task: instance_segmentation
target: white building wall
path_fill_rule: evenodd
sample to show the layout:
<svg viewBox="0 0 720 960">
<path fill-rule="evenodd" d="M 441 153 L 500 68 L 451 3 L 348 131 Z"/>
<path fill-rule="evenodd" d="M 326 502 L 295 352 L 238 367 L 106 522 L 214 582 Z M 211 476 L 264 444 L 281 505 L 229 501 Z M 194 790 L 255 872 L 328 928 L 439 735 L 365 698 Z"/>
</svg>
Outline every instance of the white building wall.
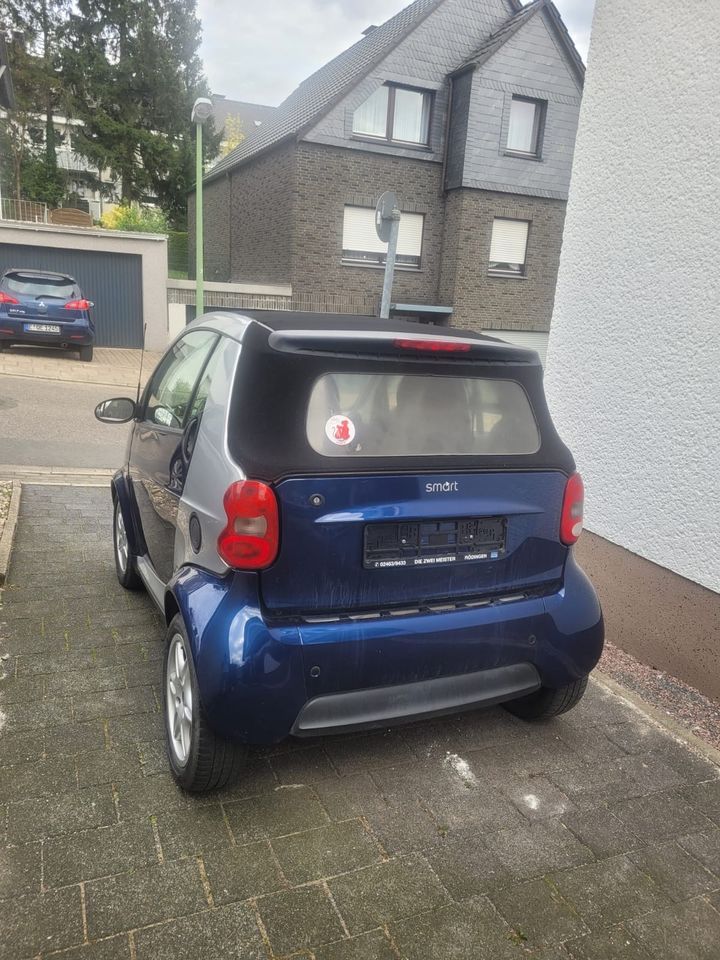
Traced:
<svg viewBox="0 0 720 960">
<path fill-rule="evenodd" d="M 571 447 L 586 481 L 586 523 L 593 532 L 713 590 L 720 591 L 720 120 L 720 11 L 700 0 L 638 0 L 597 0 L 550 339 L 546 379 L 551 409 L 563 437 Z"/>
</svg>

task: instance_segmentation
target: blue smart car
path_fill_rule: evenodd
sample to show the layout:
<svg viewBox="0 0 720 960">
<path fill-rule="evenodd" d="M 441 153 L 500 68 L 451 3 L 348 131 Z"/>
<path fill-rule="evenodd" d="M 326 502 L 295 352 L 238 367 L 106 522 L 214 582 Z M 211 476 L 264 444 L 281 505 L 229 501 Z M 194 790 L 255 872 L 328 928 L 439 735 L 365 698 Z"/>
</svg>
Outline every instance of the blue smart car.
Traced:
<svg viewBox="0 0 720 960">
<path fill-rule="evenodd" d="M 85 298 L 76 280 L 65 274 L 27 269 L 15 268 L 6 271 L 0 278 L 0 351 L 14 344 L 30 344 L 78 351 L 81 361 L 92 362 L 95 337 L 95 328 L 91 312 L 94 304 Z"/>
<path fill-rule="evenodd" d="M 118 397 L 100 404 L 95 414 L 104 422 L 133 422 L 124 464 L 113 480 L 115 558 L 119 581 L 129 589 L 145 586 L 169 625 L 163 677 L 169 763 L 178 782 L 188 790 L 205 791 L 222 785 L 242 763 L 244 745 L 386 726 L 499 703 L 526 719 L 551 718 L 578 703 L 603 647 L 603 619 L 594 589 L 575 561 L 572 548 L 582 529 L 583 487 L 571 455 L 555 431 L 545 400 L 537 354 L 473 332 L 358 317 L 262 312 L 251 315 L 212 313 L 193 322 L 172 345 L 152 375 L 139 402 Z"/>
</svg>

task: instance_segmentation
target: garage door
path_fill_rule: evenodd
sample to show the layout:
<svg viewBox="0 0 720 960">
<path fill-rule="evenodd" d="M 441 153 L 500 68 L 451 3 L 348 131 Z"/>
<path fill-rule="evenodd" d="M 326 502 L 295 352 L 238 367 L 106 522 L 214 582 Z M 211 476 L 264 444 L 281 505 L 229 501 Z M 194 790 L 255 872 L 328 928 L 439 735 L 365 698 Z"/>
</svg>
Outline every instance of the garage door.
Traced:
<svg viewBox="0 0 720 960">
<path fill-rule="evenodd" d="M 549 335 L 545 332 L 514 330 L 483 330 L 482 332 L 515 345 L 535 350 L 539 354 L 541 362 L 545 366 Z"/>
<path fill-rule="evenodd" d="M 96 326 L 96 342 L 98 346 L 131 347 L 142 347 L 143 318 L 142 307 L 142 265 L 140 255 L 106 253 L 93 251 L 72 250 L 17 244 L 0 244 L 0 272 L 12 267 L 55 271 L 69 274 L 77 280 L 85 296 L 96 304 L 92 315 Z"/>
</svg>

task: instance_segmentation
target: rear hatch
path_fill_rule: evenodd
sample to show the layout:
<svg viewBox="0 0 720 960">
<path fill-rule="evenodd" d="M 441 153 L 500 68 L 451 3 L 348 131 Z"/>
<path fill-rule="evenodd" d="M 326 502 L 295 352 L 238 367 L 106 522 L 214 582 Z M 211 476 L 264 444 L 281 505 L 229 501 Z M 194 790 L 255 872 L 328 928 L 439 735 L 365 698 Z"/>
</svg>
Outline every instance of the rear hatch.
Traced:
<svg viewBox="0 0 720 960">
<path fill-rule="evenodd" d="M 490 597 L 506 600 L 558 586 L 567 550 L 557 538 L 566 477 L 558 471 L 479 472 L 473 473 L 314 477 L 283 480 L 276 488 L 281 518 L 281 545 L 277 562 L 261 574 L 262 598 L 268 610 L 286 614 L 295 613 L 312 620 L 343 613 L 423 607 L 434 602 L 458 602 Z"/>
<path fill-rule="evenodd" d="M 6 296 L 0 303 L 0 313 L 32 326 L 57 326 L 74 321 L 84 315 L 82 310 L 66 308 L 66 304 L 77 301 L 81 295 L 76 283 L 72 278 L 61 275 L 33 273 L 18 270 L 7 273 L 3 278 L 0 288 Z"/>
<path fill-rule="evenodd" d="M 575 463 L 552 425 L 542 389 L 542 369 L 536 354 L 477 335 L 446 331 L 407 334 L 364 330 L 250 330 L 244 340 L 239 385 L 232 398 L 229 448 L 249 476 L 273 484 L 280 513 L 280 548 L 274 564 L 260 574 L 262 600 L 269 614 L 312 619 L 417 608 L 432 603 L 456 604 L 491 597 L 503 600 L 558 588 L 567 551 L 559 534 L 564 489 Z"/>
</svg>

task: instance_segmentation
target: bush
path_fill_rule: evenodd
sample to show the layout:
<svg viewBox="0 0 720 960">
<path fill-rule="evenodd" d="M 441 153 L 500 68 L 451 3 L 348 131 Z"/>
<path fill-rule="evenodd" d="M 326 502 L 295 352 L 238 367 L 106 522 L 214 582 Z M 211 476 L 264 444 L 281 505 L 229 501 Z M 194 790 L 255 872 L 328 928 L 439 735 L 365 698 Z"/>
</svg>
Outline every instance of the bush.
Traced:
<svg viewBox="0 0 720 960">
<path fill-rule="evenodd" d="M 102 226 L 108 229 L 126 231 L 131 231 L 151 233 L 168 233 L 169 229 L 166 215 L 160 209 L 127 204 L 121 204 L 105 214 L 101 219 Z"/>
</svg>

